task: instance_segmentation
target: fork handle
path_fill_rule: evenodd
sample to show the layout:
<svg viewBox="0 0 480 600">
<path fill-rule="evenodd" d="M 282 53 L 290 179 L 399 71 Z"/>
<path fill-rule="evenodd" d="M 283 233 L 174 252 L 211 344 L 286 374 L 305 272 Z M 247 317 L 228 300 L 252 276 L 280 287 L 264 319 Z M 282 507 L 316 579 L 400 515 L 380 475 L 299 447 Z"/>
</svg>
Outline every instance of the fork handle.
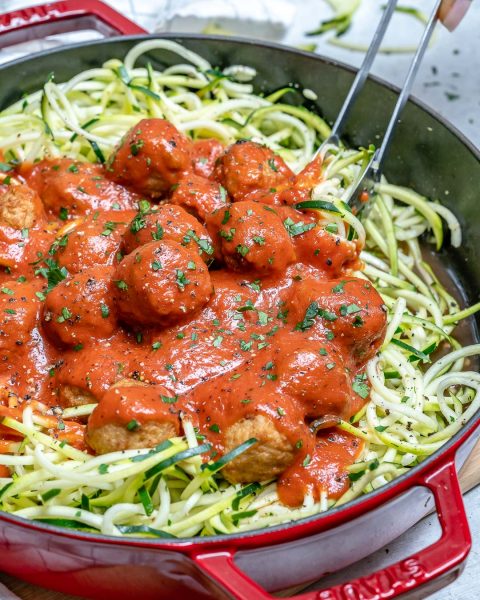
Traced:
<svg viewBox="0 0 480 600">
<path fill-rule="evenodd" d="M 443 0 L 437 0 L 423 33 L 418 47 L 413 58 L 394 109 L 384 134 L 381 145 L 375 154 L 375 160 L 373 166 L 373 174 L 374 180 L 378 181 L 381 175 L 383 163 L 391 142 L 396 125 L 399 121 L 399 117 L 409 97 L 415 78 L 428 45 L 438 20 L 438 12 Z"/>
<path fill-rule="evenodd" d="M 358 96 L 362 89 L 370 71 L 380 46 L 392 17 L 395 11 L 398 0 L 389 0 L 383 12 L 382 17 L 377 27 L 365 57 L 338 115 L 331 132 L 330 138 L 336 137 L 338 140 L 341 135 L 343 127 Z"/>
</svg>

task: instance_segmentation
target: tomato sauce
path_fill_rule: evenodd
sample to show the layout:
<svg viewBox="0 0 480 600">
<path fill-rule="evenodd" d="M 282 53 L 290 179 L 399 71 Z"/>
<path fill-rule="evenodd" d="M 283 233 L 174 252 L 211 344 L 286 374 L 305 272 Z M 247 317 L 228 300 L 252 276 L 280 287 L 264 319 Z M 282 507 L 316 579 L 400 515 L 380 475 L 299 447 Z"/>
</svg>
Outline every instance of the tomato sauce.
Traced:
<svg viewBox="0 0 480 600">
<path fill-rule="evenodd" d="M 231 482 L 244 482 L 277 477 L 280 499 L 289 506 L 300 505 L 306 492 L 318 499 L 322 490 L 337 498 L 348 488 L 347 466 L 362 452 L 361 440 L 334 428 L 339 418 L 348 420 L 364 403 L 369 391 L 361 387 L 363 368 L 382 343 L 387 318 L 381 298 L 369 283 L 350 274 L 359 265 L 359 247 L 318 224 L 313 213 L 296 211 L 294 203 L 306 199 L 323 175 L 318 159 L 296 177 L 281 158 L 263 146 L 245 141 L 224 149 L 215 139 L 193 143 L 164 120 L 152 119 L 139 122 L 124 138 L 105 167 L 58 158 L 20 166 L 0 188 L 0 379 L 5 406 L 21 407 L 35 401 L 59 422 L 49 432 L 99 452 L 161 442 L 162 438 L 181 433 L 181 417 L 190 421 L 212 446 L 211 456 L 224 454 L 253 436 L 258 441 L 223 471 Z M 62 407 L 99 402 L 87 423 L 61 420 Z M 329 427 L 316 434 L 310 425 L 319 419 Z"/>
</svg>

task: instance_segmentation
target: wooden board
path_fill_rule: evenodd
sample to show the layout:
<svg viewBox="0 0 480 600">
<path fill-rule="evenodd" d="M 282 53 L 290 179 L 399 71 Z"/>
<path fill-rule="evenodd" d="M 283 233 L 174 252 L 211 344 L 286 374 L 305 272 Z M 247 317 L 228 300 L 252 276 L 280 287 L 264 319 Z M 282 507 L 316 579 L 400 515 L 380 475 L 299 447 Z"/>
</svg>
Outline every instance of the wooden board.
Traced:
<svg viewBox="0 0 480 600">
<path fill-rule="evenodd" d="M 23 600 L 79 600 L 78 596 L 72 596 L 50 591 L 28 584 L 17 579 L 4 574 L 0 574 L 0 581 L 19 597 Z M 460 480 L 463 492 L 466 492 L 480 483 L 480 440 L 473 451 L 467 462 L 464 466 L 460 474 Z M 292 590 L 288 590 L 288 595 L 300 592 L 303 586 L 297 587 Z M 3 600 L 2 596 L 0 591 L 0 600 Z"/>
</svg>

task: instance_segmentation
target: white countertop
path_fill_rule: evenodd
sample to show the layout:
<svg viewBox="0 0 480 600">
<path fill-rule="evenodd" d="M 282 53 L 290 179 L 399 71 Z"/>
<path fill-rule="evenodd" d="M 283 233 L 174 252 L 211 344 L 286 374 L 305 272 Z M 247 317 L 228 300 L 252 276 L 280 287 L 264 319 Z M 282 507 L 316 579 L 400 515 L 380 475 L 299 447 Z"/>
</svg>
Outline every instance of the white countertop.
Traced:
<svg viewBox="0 0 480 600">
<path fill-rule="evenodd" d="M 473 2 L 470 12 L 455 32 L 451 34 L 439 26 L 435 41 L 428 50 L 415 84 L 414 95 L 450 121 L 480 148 L 480 2 Z M 297 2 L 297 14 L 283 41 L 293 45 L 315 42 L 319 53 L 356 66 L 360 64 L 363 54 L 336 47 L 327 42 L 328 36 L 310 38 L 303 35 L 306 31 L 315 28 L 320 21 L 329 17 L 330 11 L 323 0 L 304 0 Z M 349 578 L 370 572 L 403 558 L 428 545 L 439 537 L 440 529 L 436 516 L 429 516 L 390 545 L 347 569 Z M 432 600 L 478 600 L 480 596 L 480 521 L 478 508 L 480 504 L 480 486 L 465 495 L 466 507 L 473 535 L 473 546 L 464 573 L 453 584 L 431 596 Z M 149 30 L 153 30 L 158 20 L 159 11 L 166 0 L 151 0 L 147 3 L 136 0 L 111 0 L 111 4 Z M 343 38 L 356 42 L 370 39 L 379 15 L 379 7 L 384 4 L 383 0 L 364 1 L 351 29 Z M 372 73 L 400 86 L 412 54 L 379 55 Z M 386 46 L 414 44 L 422 29 L 421 24 L 406 15 L 396 15 L 394 23 L 386 38 Z M 26 0 L 0 0 L 0 12 L 37 3 Z M 420 7 L 427 12 L 432 4 L 431 0 L 407 0 L 399 5 Z M 328 583 L 345 579 L 344 572 L 343 577 L 336 575 L 329 578 Z M 255 2 L 258 0 L 244 0 L 244 2 Z"/>
</svg>

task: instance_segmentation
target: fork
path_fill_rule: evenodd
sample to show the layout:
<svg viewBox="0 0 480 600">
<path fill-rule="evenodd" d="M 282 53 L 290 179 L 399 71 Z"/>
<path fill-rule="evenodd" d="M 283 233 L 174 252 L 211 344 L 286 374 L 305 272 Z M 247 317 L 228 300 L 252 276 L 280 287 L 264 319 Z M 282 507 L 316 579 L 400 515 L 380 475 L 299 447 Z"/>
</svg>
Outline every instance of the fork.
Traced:
<svg viewBox="0 0 480 600">
<path fill-rule="evenodd" d="M 358 214 L 368 206 L 373 195 L 375 185 L 380 181 L 384 161 L 400 115 L 409 97 L 412 86 L 424 55 L 438 20 L 438 10 L 443 0 L 436 0 L 433 10 L 425 27 L 417 49 L 411 63 L 393 111 L 385 131 L 380 147 L 375 150 L 369 161 L 363 169 L 348 196 L 344 201 L 350 208 L 354 214 Z M 342 106 L 328 138 L 324 141 L 316 152 L 315 156 L 321 154 L 324 158 L 333 147 L 339 148 L 341 133 L 351 111 L 364 85 L 399 0 L 389 0 L 361 66 Z"/>
</svg>

